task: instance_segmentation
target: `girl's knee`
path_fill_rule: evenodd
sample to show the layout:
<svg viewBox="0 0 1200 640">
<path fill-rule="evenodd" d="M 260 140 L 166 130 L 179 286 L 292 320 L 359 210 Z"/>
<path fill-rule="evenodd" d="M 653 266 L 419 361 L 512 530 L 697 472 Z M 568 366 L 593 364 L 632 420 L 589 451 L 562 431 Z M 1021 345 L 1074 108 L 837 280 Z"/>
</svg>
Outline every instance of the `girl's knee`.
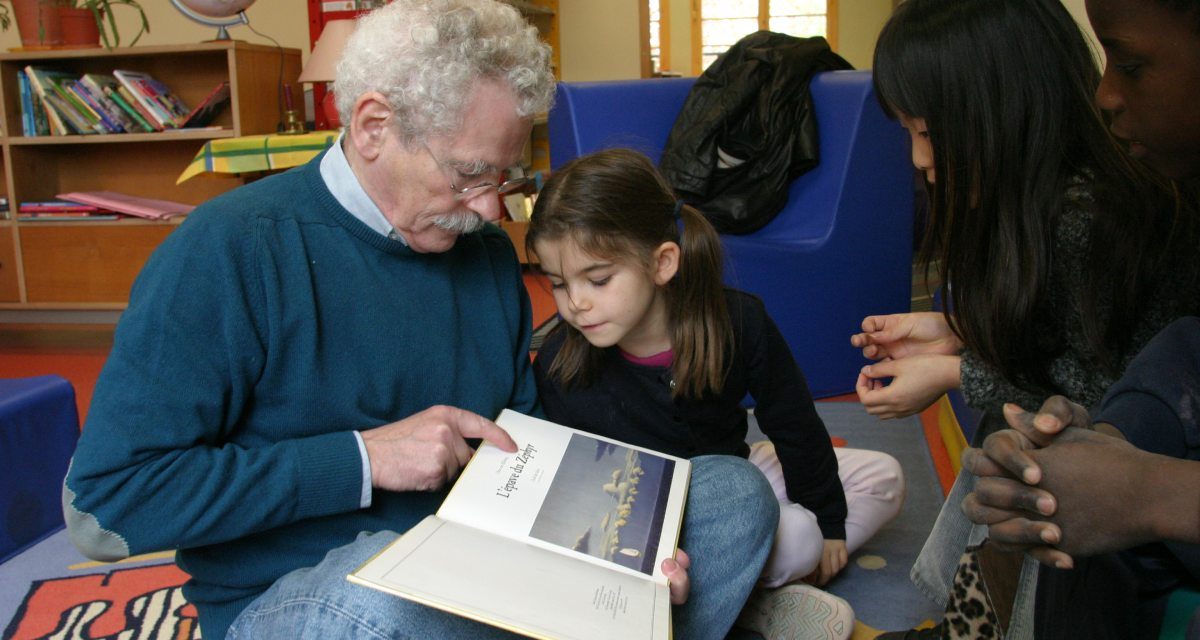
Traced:
<svg viewBox="0 0 1200 640">
<path fill-rule="evenodd" d="M 692 497 L 725 501 L 739 505 L 737 517 L 749 520 L 769 522 L 773 525 L 778 521 L 779 505 L 770 484 L 758 468 L 746 460 L 735 456 L 700 456 L 692 460 L 693 465 L 689 501 Z"/>
<path fill-rule="evenodd" d="M 881 452 L 870 452 L 870 458 L 864 469 L 864 487 L 868 492 L 890 500 L 894 499 L 902 501 L 906 490 L 906 486 L 903 469 L 898 460 L 891 455 Z"/>
</svg>

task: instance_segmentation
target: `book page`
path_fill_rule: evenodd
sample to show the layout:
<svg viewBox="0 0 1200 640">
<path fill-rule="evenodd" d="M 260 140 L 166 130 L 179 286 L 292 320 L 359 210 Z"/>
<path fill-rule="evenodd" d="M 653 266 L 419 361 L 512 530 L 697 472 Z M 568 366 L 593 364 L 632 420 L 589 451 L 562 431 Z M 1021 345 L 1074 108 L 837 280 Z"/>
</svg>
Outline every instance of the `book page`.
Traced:
<svg viewBox="0 0 1200 640">
<path fill-rule="evenodd" d="M 667 586 L 584 562 L 562 554 L 429 516 L 347 578 L 351 581 L 465 617 L 537 638 L 578 640 L 637 639 L 665 639 L 671 637 L 671 611 Z"/>
<path fill-rule="evenodd" d="M 665 584 L 660 562 L 674 555 L 682 522 L 690 465 L 687 460 L 661 454 L 505 410 L 496 421 L 519 444 L 517 453 L 508 453 L 484 442 L 460 476 L 437 514 L 441 518 L 509 537 Z"/>
</svg>

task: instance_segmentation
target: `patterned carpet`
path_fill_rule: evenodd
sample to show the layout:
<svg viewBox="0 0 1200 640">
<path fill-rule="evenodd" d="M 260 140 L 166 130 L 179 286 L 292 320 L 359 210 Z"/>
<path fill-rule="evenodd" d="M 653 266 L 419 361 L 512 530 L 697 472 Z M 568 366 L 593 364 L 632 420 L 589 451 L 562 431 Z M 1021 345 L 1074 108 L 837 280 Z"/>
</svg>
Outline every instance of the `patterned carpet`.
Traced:
<svg viewBox="0 0 1200 640">
<path fill-rule="evenodd" d="M 873 638 L 876 632 L 912 628 L 928 620 L 940 620 L 943 611 L 917 590 L 909 580 L 908 573 L 941 507 L 943 495 L 921 424 L 917 417 L 885 421 L 868 415 L 858 402 L 819 402 L 816 406 L 835 442 L 849 447 L 885 451 L 898 459 L 905 473 L 908 494 L 901 513 L 853 555 L 847 568 L 828 587 L 829 591 L 847 600 L 854 609 L 857 621 L 854 638 Z M 761 439 L 761 433 L 751 434 L 750 440 Z"/>
</svg>

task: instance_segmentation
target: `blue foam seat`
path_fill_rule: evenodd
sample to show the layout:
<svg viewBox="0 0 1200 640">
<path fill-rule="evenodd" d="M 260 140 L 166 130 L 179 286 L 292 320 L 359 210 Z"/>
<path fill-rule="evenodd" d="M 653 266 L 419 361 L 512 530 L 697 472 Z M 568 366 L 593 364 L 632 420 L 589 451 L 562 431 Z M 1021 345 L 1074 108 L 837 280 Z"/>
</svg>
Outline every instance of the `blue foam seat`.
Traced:
<svg viewBox="0 0 1200 640">
<path fill-rule="evenodd" d="M 0 564 L 64 525 L 61 497 L 63 481 L 79 435 L 79 422 L 74 389 L 68 381 L 55 375 L 0 380 L 0 524 Z"/>
<path fill-rule="evenodd" d="M 848 341 L 866 315 L 909 311 L 910 306 L 914 185 L 906 135 L 899 124 L 886 118 L 876 101 L 869 71 L 838 71 L 815 74 L 810 87 L 819 129 L 820 165 L 792 183 L 786 207 L 766 226 L 751 234 L 721 236 L 727 256 L 726 283 L 760 296 L 789 344 L 817 398 L 852 392 L 859 369 L 867 362 Z M 551 165 L 555 168 L 580 155 L 612 147 L 629 147 L 644 152 L 657 163 L 672 126 L 694 81 L 691 77 L 583 83 L 560 82 L 556 104 L 549 114 Z"/>
</svg>

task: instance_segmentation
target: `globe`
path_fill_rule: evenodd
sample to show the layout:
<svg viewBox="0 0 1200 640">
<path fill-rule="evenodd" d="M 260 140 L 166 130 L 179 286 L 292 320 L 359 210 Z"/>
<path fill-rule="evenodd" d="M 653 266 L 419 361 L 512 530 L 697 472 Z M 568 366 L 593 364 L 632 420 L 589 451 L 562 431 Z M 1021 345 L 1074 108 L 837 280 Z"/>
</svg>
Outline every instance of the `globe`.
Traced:
<svg viewBox="0 0 1200 640">
<path fill-rule="evenodd" d="M 249 24 L 245 11 L 256 0 L 171 0 L 172 5 L 190 19 L 201 24 L 218 28 L 216 40 L 230 40 L 226 27 L 241 24 Z"/>
<path fill-rule="evenodd" d="M 217 18 L 224 18 L 231 17 L 246 9 L 253 4 L 254 0 L 179 0 L 184 6 L 203 16 Z"/>
</svg>

